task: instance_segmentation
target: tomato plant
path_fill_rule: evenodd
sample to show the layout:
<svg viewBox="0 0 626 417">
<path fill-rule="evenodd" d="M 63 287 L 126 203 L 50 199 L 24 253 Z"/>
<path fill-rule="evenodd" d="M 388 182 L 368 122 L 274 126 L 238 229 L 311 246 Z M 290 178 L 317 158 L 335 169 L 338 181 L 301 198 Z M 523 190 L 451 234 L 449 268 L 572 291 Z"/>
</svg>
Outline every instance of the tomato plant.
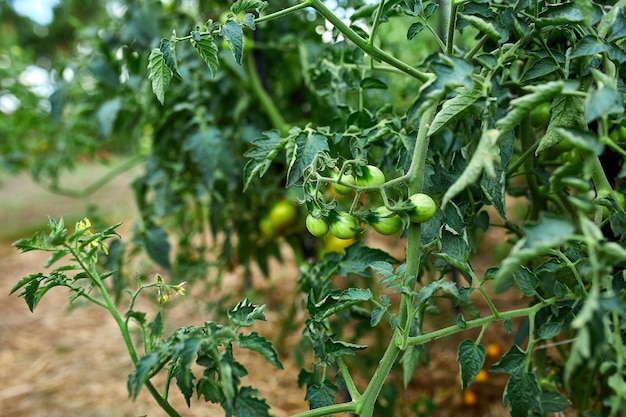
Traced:
<svg viewBox="0 0 626 417">
<path fill-rule="evenodd" d="M 92 109 L 106 135 L 139 125 L 123 111 L 106 81 L 137 96 L 135 82 L 149 83 L 156 99 L 134 102 L 145 148 L 135 159 L 146 168 L 133 183 L 140 219 L 133 242 L 163 269 L 186 279 L 205 276 L 212 266 L 243 265 L 248 286 L 254 262 L 269 276 L 269 258 L 281 259 L 281 244 L 288 244 L 301 268 L 296 287 L 306 301 L 299 348 L 311 350 L 297 379 L 310 408 L 298 417 L 351 413 L 366 417 L 393 414 L 380 399 L 386 386 L 408 388 L 421 371 L 434 339 L 460 340 L 456 346 L 462 402 L 475 408 L 481 404 L 473 384 L 489 358 L 489 373 L 506 375 L 501 398 L 511 416 L 536 416 L 575 410 L 578 414 L 617 416 L 626 406 L 625 292 L 626 216 L 621 196 L 626 175 L 623 140 L 626 57 L 626 1 L 517 1 L 346 0 L 333 4 L 317 0 L 274 2 L 242 0 L 233 3 L 198 7 L 177 20 L 168 12 L 120 15 L 120 21 L 87 39 L 99 45 L 102 37 L 130 55 L 99 57 L 122 74 L 114 84 L 101 69 L 95 77 L 104 92 Z M 157 331 L 139 356 L 124 321 L 108 300 L 107 273 L 98 271 L 96 255 L 114 235 L 115 226 L 94 234 L 79 226 L 70 234 L 60 221 L 51 221 L 51 232 L 18 242 L 18 249 L 54 251 L 53 261 L 69 255 L 98 297 L 83 291 L 61 266 L 53 275 L 35 274 L 21 279 L 16 286 L 32 310 L 49 288 L 60 285 L 110 311 L 121 330 L 134 365 L 128 384 L 133 398 L 145 386 L 169 415 L 179 415 L 150 382 L 160 369 L 168 369 L 166 387 L 173 378 L 188 404 L 196 396 L 222 405 L 226 415 L 267 416 L 269 407 L 254 389 L 240 384 L 246 372 L 234 356 L 233 345 L 252 350 L 278 369 L 283 367 L 269 339 L 244 329 L 264 317 L 264 307 L 243 299 L 225 313 L 224 322 L 181 328 L 166 339 Z M 362 225 L 369 224 L 382 235 L 407 231 L 397 238 L 406 249 L 405 259 L 396 259 L 362 239 Z M 473 255 L 490 255 L 478 237 L 498 231 L 504 234 L 512 249 L 486 269 Z M 169 38 L 160 38 L 156 29 L 141 42 L 125 44 L 128 29 L 147 19 L 175 29 Z M 156 288 L 161 302 L 182 287 L 159 279 L 139 289 Z M 483 341 L 494 328 L 510 336 L 510 345 L 499 350 Z M 308 212 L 305 223 L 314 238 L 295 227 L 299 211 L 288 201 L 298 201 Z M 450 320 L 436 319 L 441 299 L 452 300 L 455 310 Z M 147 335 L 154 329 L 131 308 L 140 290 L 131 293 L 129 312 Z M 497 302 L 504 292 L 512 292 L 519 305 Z M 68 158 L 66 146 L 39 156 Z M 211 262 L 210 242 L 217 242 L 219 263 Z M 28 152 L 16 141 L 13 146 L 26 164 Z M 89 128 L 76 120 L 66 128 L 78 127 L 89 138 Z M 97 141 L 88 140 L 88 149 L 97 149 Z M 348 401 L 337 402 L 340 388 Z M 206 369 L 199 375 L 192 362 Z"/>
</svg>

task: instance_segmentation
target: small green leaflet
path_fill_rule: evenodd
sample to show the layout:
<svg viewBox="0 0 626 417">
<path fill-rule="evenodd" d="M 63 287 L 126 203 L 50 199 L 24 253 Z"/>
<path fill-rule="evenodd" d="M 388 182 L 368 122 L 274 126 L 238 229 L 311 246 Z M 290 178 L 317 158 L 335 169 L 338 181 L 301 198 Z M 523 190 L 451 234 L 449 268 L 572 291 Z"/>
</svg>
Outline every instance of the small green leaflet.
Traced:
<svg viewBox="0 0 626 417">
<path fill-rule="evenodd" d="M 169 86 L 173 74 L 171 70 L 166 66 L 163 53 L 159 48 L 153 48 L 149 57 L 148 72 L 149 72 L 148 77 L 152 82 L 152 90 L 161 104 L 164 104 L 164 98 L 165 92 Z"/>
<path fill-rule="evenodd" d="M 536 411 L 541 413 L 542 409 L 540 399 L 542 394 L 535 375 L 531 373 L 515 373 L 510 378 L 505 388 L 503 396 L 503 402 L 508 408 L 511 417 L 527 417 L 531 411 Z"/>
<path fill-rule="evenodd" d="M 500 150 L 497 144 L 500 134 L 499 130 L 491 129 L 486 131 L 482 134 L 477 147 L 461 176 L 448 188 L 442 199 L 441 207 L 444 208 L 449 201 L 466 188 L 471 185 L 477 183 L 484 170 L 490 177 L 495 177 L 495 173 L 494 162 L 500 163 Z"/>
<path fill-rule="evenodd" d="M 243 30 L 241 25 L 236 22 L 232 20 L 227 20 L 221 27 L 219 33 L 226 41 L 230 48 L 237 63 L 240 64 L 242 59 L 244 46 L 243 43 Z"/>
<path fill-rule="evenodd" d="M 483 345 L 474 343 L 471 339 L 464 339 L 459 345 L 457 355 L 457 360 L 460 366 L 461 386 L 462 390 L 467 389 L 472 381 L 479 372 L 483 366 L 486 354 L 486 349 Z"/>
<path fill-rule="evenodd" d="M 231 5 L 230 9 L 234 15 L 238 15 L 243 12 L 249 11 L 250 10 L 254 10 L 258 12 L 258 13 L 262 13 L 263 11 L 269 4 L 267 1 L 259 0 L 237 0 Z"/>
<path fill-rule="evenodd" d="M 272 345 L 268 340 L 261 336 L 257 332 L 253 332 L 248 335 L 239 334 L 237 345 L 240 347 L 254 351 L 260 354 L 270 363 L 279 369 L 283 369 L 283 366 L 279 359 L 277 354 Z"/>
<path fill-rule="evenodd" d="M 244 170 L 244 175 L 245 183 L 244 190 L 245 192 L 256 176 L 262 177 L 267 171 L 274 159 L 290 140 L 290 138 L 281 138 L 279 130 L 271 130 L 262 133 L 265 136 L 252 140 L 254 147 L 243 155 L 251 160 L 246 163 Z"/>
<path fill-rule="evenodd" d="M 506 116 L 497 121 L 497 127 L 504 132 L 513 131 L 530 112 L 534 108 L 543 103 L 549 101 L 554 97 L 569 89 L 576 89 L 575 85 L 569 85 L 562 81 L 553 81 L 537 86 L 531 86 L 526 88 L 530 93 L 515 99 L 510 102 L 510 109 Z"/>
<path fill-rule="evenodd" d="M 167 39 L 162 39 L 159 48 L 163 54 L 164 64 L 171 70 L 172 74 L 182 80 L 182 76 L 178 70 L 176 56 L 174 46 L 176 45 L 171 41 Z"/>
<path fill-rule="evenodd" d="M 197 40 L 191 39 L 191 42 L 194 47 L 203 60 L 208 66 L 210 70 L 212 77 L 216 75 L 219 64 L 218 53 L 218 49 L 214 42 L 212 35 L 207 37 L 203 37 Z"/>
<path fill-rule="evenodd" d="M 456 90 L 457 95 L 443 103 L 441 110 L 437 114 L 430 126 L 428 134 L 430 136 L 438 133 L 444 128 L 464 115 L 474 104 L 481 96 L 480 90 L 481 86 L 476 84 L 474 89 L 470 90 L 464 86 L 460 87 Z"/>
<path fill-rule="evenodd" d="M 541 152 L 558 143 L 562 140 L 562 136 L 558 134 L 558 127 L 566 127 L 583 126 L 584 104 L 582 98 L 573 96 L 559 96 L 555 98 L 551 108 L 551 118 L 545 134 L 541 140 L 535 153 L 537 155 Z"/>
<path fill-rule="evenodd" d="M 476 16 L 477 15 L 470 15 L 459 13 L 459 18 L 466 21 L 475 28 L 481 32 L 485 34 L 495 41 L 500 41 L 503 37 L 503 36 L 498 30 L 496 26 L 494 21 Z M 504 43 L 507 39 L 504 39 L 503 42 Z M 509 36 L 504 36 L 506 38 Z"/>
<path fill-rule="evenodd" d="M 335 395 L 338 391 L 338 389 L 330 380 L 325 380 L 322 382 L 309 385 L 306 392 L 305 401 L 309 401 L 310 409 L 322 408 L 321 407 L 333 405 L 335 404 Z"/>
<path fill-rule="evenodd" d="M 259 306 L 251 303 L 248 298 L 246 298 L 240 302 L 234 307 L 227 312 L 230 321 L 237 327 L 248 327 L 252 325 L 255 319 L 256 320 L 266 321 L 264 312 L 266 305 Z"/>
<path fill-rule="evenodd" d="M 239 417 L 270 417 L 269 410 L 270 408 L 264 399 L 261 399 L 256 396 L 259 392 L 255 389 L 248 386 L 244 386 L 239 389 L 233 402 L 232 409 L 223 403 L 221 404 L 225 409 L 227 417 L 233 415 Z"/>
<path fill-rule="evenodd" d="M 328 138 L 324 135 L 318 132 L 302 131 L 295 137 L 295 145 L 290 158 L 287 183 L 287 187 L 294 185 L 303 175 L 307 167 L 309 167 L 313 160 L 319 152 L 329 151 Z"/>
</svg>

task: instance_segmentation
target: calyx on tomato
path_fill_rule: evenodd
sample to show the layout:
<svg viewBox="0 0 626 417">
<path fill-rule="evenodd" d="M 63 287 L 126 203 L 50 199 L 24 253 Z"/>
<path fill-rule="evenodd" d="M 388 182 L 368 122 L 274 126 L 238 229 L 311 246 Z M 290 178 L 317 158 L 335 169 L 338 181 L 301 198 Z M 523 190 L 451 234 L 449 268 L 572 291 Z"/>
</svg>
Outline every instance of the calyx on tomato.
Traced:
<svg viewBox="0 0 626 417">
<path fill-rule="evenodd" d="M 329 217 L 330 223 L 330 230 L 332 234 L 341 239 L 351 239 L 356 235 L 357 231 L 357 220 L 353 216 L 346 212 L 335 212 Z"/>
<path fill-rule="evenodd" d="M 401 231 L 403 224 L 401 217 L 385 207 L 381 206 L 374 210 L 375 216 L 370 223 L 374 229 L 379 233 L 383 235 L 392 235 L 397 233 Z"/>
<path fill-rule="evenodd" d="M 383 172 L 377 167 L 372 165 L 367 165 L 361 168 L 361 175 L 356 177 L 356 185 L 362 187 L 375 186 L 379 186 L 385 183 L 385 176 Z"/>
<path fill-rule="evenodd" d="M 408 212 L 411 222 L 416 223 L 421 223 L 425 222 L 429 220 L 435 215 L 437 207 L 433 199 L 429 196 L 425 194 L 421 193 L 417 193 L 410 196 L 409 200 L 412 206 L 412 207 Z"/>
<path fill-rule="evenodd" d="M 329 230 L 330 226 L 326 220 L 320 217 L 315 217 L 309 213 L 306 218 L 305 222 L 307 229 L 312 235 L 317 237 L 321 237 L 327 234 Z"/>
</svg>

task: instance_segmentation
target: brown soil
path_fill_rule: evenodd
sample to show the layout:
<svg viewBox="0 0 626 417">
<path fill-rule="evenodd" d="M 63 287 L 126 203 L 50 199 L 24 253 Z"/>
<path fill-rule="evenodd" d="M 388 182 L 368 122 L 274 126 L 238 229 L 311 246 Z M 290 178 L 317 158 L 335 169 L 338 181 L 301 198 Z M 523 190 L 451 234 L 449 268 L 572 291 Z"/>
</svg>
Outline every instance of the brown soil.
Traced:
<svg viewBox="0 0 626 417">
<path fill-rule="evenodd" d="M 12 287 L 19 278 L 41 270 L 47 256 L 41 253 L 18 254 L 6 239 L 0 246 L 0 292 L 2 299 L 0 306 L 0 415 L 15 417 L 63 416 L 100 417 L 160 416 L 164 414 L 144 389 L 134 403 L 128 398 L 126 379 L 132 368 L 117 328 L 105 311 L 91 305 L 68 310 L 68 293 L 62 289 L 55 289 L 48 293 L 33 313 L 29 312 L 23 300 L 14 295 L 8 296 Z M 428 347 L 431 363 L 418 369 L 409 389 L 403 393 L 403 402 L 410 404 L 424 398 L 421 406 L 404 415 L 426 415 L 427 403 L 432 402 L 435 416 L 507 416 L 500 400 L 506 377 L 492 376 L 485 382 L 472 385 L 477 401 L 472 405 L 465 404 L 459 387 L 456 354 L 458 342 L 466 337 L 476 337 L 474 333 L 432 342 Z M 0 224 L 9 226 L 4 231 L 11 239 L 28 236 L 45 225 L 47 215 L 57 217 L 62 214 L 78 220 L 83 215 L 87 203 L 96 202 L 112 209 L 103 217 L 112 222 L 132 218 L 132 207 L 127 181 L 121 179 L 109 185 L 88 201 L 60 198 L 46 193 L 32 184 L 27 177 L 22 176 L 6 181 L 0 188 Z M 279 417 L 288 416 L 307 409 L 303 390 L 298 387 L 296 381 L 299 370 L 292 353 L 300 328 L 283 340 L 274 342 L 280 345 L 280 358 L 286 370 L 279 371 L 249 352 L 236 352 L 236 356 L 247 368 L 250 374 L 243 382 L 258 389 L 270 405 L 272 415 Z M 288 265 L 274 265 L 270 281 L 255 277 L 255 282 L 268 297 L 267 321 L 254 329 L 269 338 L 276 333 L 285 314 L 280 300 L 292 298 L 297 269 Z M 200 288 L 193 288 L 192 296 L 176 297 L 167 310 L 167 322 L 170 329 L 189 324 L 199 324 L 213 317 L 201 305 L 214 299 Z M 185 416 L 224 415 L 220 408 L 195 400 L 189 410 L 172 386 L 172 404 Z M 482 341 L 497 343 L 506 352 L 513 336 L 505 334 L 497 324 L 489 330 Z M 224 279 L 224 288 L 240 293 L 241 278 L 236 270 Z M 442 305 L 443 313 L 434 325 L 441 326 L 454 322 L 455 313 L 446 305 Z M 499 307 L 509 308 L 521 302 L 506 296 L 497 300 Z M 492 261 L 479 258 L 475 264 L 479 276 Z M 364 389 L 368 375 L 355 375 L 359 388 Z M 485 240 L 487 247 L 503 240 L 504 236 L 493 236 Z M 156 307 L 148 302 L 145 307 L 154 315 Z"/>
</svg>

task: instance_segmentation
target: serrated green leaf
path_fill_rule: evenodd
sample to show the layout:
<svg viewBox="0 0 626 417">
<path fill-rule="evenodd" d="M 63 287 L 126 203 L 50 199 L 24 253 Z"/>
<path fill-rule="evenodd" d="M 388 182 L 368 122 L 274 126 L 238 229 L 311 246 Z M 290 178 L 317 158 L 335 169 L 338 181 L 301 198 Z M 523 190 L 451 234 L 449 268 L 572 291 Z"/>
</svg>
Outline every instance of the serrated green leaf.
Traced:
<svg viewBox="0 0 626 417">
<path fill-rule="evenodd" d="M 312 318 L 318 321 L 322 320 L 338 312 L 339 311 L 360 303 L 371 300 L 373 296 L 371 290 L 367 289 L 350 288 L 343 291 L 336 290 L 332 291 L 320 300 L 314 303 L 310 296 L 307 303 L 307 308 Z"/>
<path fill-rule="evenodd" d="M 513 345 L 500 359 L 499 361 L 491 366 L 489 370 L 491 372 L 498 373 L 519 374 L 524 372 L 527 354 L 517 345 Z"/>
<path fill-rule="evenodd" d="M 244 12 L 251 10 L 255 10 L 260 13 L 269 5 L 267 1 L 261 0 L 237 0 L 231 5 L 230 9 L 234 15 L 238 15 Z"/>
<path fill-rule="evenodd" d="M 178 71 L 175 49 L 174 50 L 175 45 L 168 39 L 162 39 L 159 48 L 163 55 L 163 59 L 166 66 L 169 68 L 173 75 L 174 75 L 180 79 L 182 79 L 182 75 Z"/>
<path fill-rule="evenodd" d="M 562 140 L 562 136 L 559 135 L 558 130 L 559 127 L 579 127 L 583 125 L 584 103 L 580 97 L 570 96 L 560 96 L 555 98 L 551 108 L 551 117 L 545 135 L 541 140 L 535 153 L 537 155 L 544 150 L 556 144 Z"/>
<path fill-rule="evenodd" d="M 537 86 L 530 86 L 526 88 L 532 92 L 515 99 L 510 102 L 510 109 L 506 116 L 497 121 L 497 127 L 504 132 L 513 131 L 532 110 L 541 104 L 550 101 L 554 97 L 562 93 L 566 87 L 565 81 L 553 81 Z"/>
<path fill-rule="evenodd" d="M 433 135 L 438 133 L 444 128 L 465 115 L 474 104 L 481 97 L 481 93 L 478 87 L 471 91 L 464 87 L 459 87 L 456 91 L 457 93 L 454 97 L 444 102 L 440 111 L 438 112 L 430 126 L 428 134 Z"/>
<path fill-rule="evenodd" d="M 536 22 L 538 27 L 555 26 L 575 24 L 585 22 L 585 17 L 574 2 L 568 2 L 563 4 L 551 5 L 547 5 L 546 10 L 539 14 L 539 18 Z"/>
<path fill-rule="evenodd" d="M 440 235 L 440 251 L 433 253 L 433 255 L 443 260 L 461 271 L 470 272 L 470 267 L 467 261 L 470 255 L 471 249 L 467 240 L 467 234 L 465 230 L 458 234 L 453 233 L 443 228 Z"/>
<path fill-rule="evenodd" d="M 248 335 L 244 335 L 240 334 L 237 343 L 240 348 L 248 349 L 259 353 L 270 363 L 279 369 L 283 369 L 283 366 L 278 357 L 277 353 L 274 349 L 271 342 L 261 336 L 257 332 L 253 332 Z"/>
<path fill-rule="evenodd" d="M 309 402 L 310 409 L 315 409 L 336 404 L 335 403 L 335 396 L 339 389 L 329 380 L 325 380 L 321 383 L 316 383 L 308 386 L 304 400 Z"/>
<path fill-rule="evenodd" d="M 270 408 L 266 401 L 257 397 L 258 391 L 248 386 L 243 386 L 237 393 L 233 406 L 233 414 L 238 417 L 270 417 L 269 410 Z"/>
<path fill-rule="evenodd" d="M 419 346 L 411 345 L 402 353 L 402 357 L 400 359 L 400 363 L 402 364 L 403 374 L 403 383 L 405 388 L 407 388 L 412 379 L 416 369 L 420 362 L 424 362 L 428 359 L 424 357 L 427 356 L 423 346 Z"/>
<path fill-rule="evenodd" d="M 557 413 L 566 409 L 571 405 L 567 398 L 558 392 L 543 392 L 541 398 L 541 404 L 542 408 L 545 413 Z"/>
<path fill-rule="evenodd" d="M 592 89 L 588 94 L 585 103 L 585 122 L 589 123 L 600 117 L 615 114 L 621 114 L 624 110 L 624 102 L 622 93 L 617 91 L 617 89 L 610 86 L 605 85 L 598 88 Z"/>
<path fill-rule="evenodd" d="M 527 417 L 532 412 L 543 412 L 540 399 L 542 394 L 535 375 L 531 373 L 516 373 L 512 375 L 507 384 L 503 396 L 503 402 L 507 407 L 511 417 Z"/>
<path fill-rule="evenodd" d="M 323 134 L 316 132 L 300 132 L 295 139 L 295 146 L 289 163 L 287 187 L 292 186 L 300 179 L 313 160 L 319 152 L 329 152 L 328 138 Z"/>
<path fill-rule="evenodd" d="M 156 351 L 152 351 L 138 361 L 133 372 L 129 375 L 127 383 L 128 391 L 132 399 L 136 398 L 140 390 L 150 373 L 159 363 L 159 355 Z"/>
<path fill-rule="evenodd" d="M 190 406 L 190 400 L 193 394 L 195 376 L 191 370 L 191 366 L 196 358 L 201 341 L 199 338 L 191 338 L 184 341 L 184 344 L 181 350 L 177 354 L 177 358 L 173 358 L 176 362 L 173 371 L 173 377 L 176 378 L 176 382 L 178 387 L 185 399 L 188 407 Z"/>
<path fill-rule="evenodd" d="M 551 339 L 556 336 L 561 332 L 562 327 L 560 323 L 554 322 L 549 322 L 541 325 L 538 329 L 537 334 L 540 339 Z"/>
<path fill-rule="evenodd" d="M 486 349 L 483 345 L 474 343 L 474 341 L 470 339 L 464 339 L 459 345 L 457 355 L 457 360 L 460 367 L 461 385 L 461 389 L 464 390 L 470 385 L 472 381 L 479 372 L 483 366 L 486 354 Z"/>
<path fill-rule="evenodd" d="M 497 145 L 501 132 L 495 129 L 491 129 L 483 132 L 475 151 L 462 174 L 457 179 L 448 189 L 444 195 L 441 202 L 442 209 L 453 198 L 464 189 L 477 182 L 484 171 L 489 175 L 495 177 L 495 172 L 494 163 L 500 163 L 500 150 Z"/>
<path fill-rule="evenodd" d="M 244 176 L 245 184 L 244 191 L 246 190 L 257 175 L 261 177 L 266 173 L 272 162 L 280 152 L 284 149 L 290 138 L 281 138 L 280 132 L 275 130 L 263 132 L 264 136 L 253 140 L 252 143 L 254 147 L 243 155 L 251 160 L 246 163 L 244 170 Z"/>
<path fill-rule="evenodd" d="M 556 71 L 560 68 L 558 64 L 552 57 L 544 57 L 540 59 L 530 62 L 526 68 L 520 82 L 527 82 L 539 78 L 543 77 Z"/>
<path fill-rule="evenodd" d="M 227 20 L 220 28 L 219 34 L 225 39 L 237 63 L 240 64 L 242 59 L 244 46 L 243 41 L 243 30 L 241 25 L 232 20 Z"/>
<path fill-rule="evenodd" d="M 532 296 L 536 295 L 536 289 L 540 282 L 536 275 L 532 272 L 526 268 L 520 267 L 515 270 L 513 274 L 513 279 L 516 285 L 525 296 Z"/>
<path fill-rule="evenodd" d="M 217 72 L 219 66 L 218 49 L 216 45 L 212 36 L 203 37 L 198 40 L 191 40 L 192 44 L 198 53 L 209 68 L 212 76 L 215 76 Z"/>
<path fill-rule="evenodd" d="M 152 90 L 161 104 L 164 104 L 164 100 L 165 92 L 169 86 L 173 73 L 166 65 L 162 51 L 158 48 L 153 48 L 149 57 L 148 72 L 149 72 L 148 77 L 152 82 Z"/>
<path fill-rule="evenodd" d="M 570 55 L 570 59 L 573 59 L 585 56 L 591 56 L 606 52 L 609 50 L 609 44 L 603 41 L 597 37 L 592 35 L 587 35 L 580 39 L 573 49 L 572 53 Z"/>
<path fill-rule="evenodd" d="M 383 81 L 377 78 L 371 77 L 366 77 L 361 80 L 359 84 L 360 88 L 365 89 L 386 89 L 388 88 L 387 84 Z"/>
<path fill-rule="evenodd" d="M 463 13 L 459 13 L 459 18 L 467 22 L 479 31 L 488 36 L 495 41 L 499 41 L 504 37 L 503 34 L 498 31 L 496 26 L 495 21 L 474 15 L 468 15 Z M 507 42 L 505 38 L 503 42 Z M 504 36 L 506 38 L 509 36 Z"/>
<path fill-rule="evenodd" d="M 184 150 L 191 153 L 191 158 L 196 165 L 201 174 L 204 184 L 208 190 L 213 188 L 215 176 L 218 171 L 219 163 L 223 156 L 222 151 L 225 143 L 221 136 L 221 131 L 213 127 L 209 126 L 201 129 L 187 137 L 183 146 Z"/>
<path fill-rule="evenodd" d="M 325 356 L 324 361 L 329 364 L 333 363 L 338 358 L 344 356 L 354 356 L 358 350 L 362 350 L 367 348 L 367 345 L 362 345 L 341 341 L 337 341 L 329 339 L 326 339 L 324 343 Z"/>
<path fill-rule="evenodd" d="M 371 248 L 359 245 L 357 242 L 344 250 L 344 252 L 338 265 L 337 274 L 342 276 L 355 275 L 366 277 L 370 276 L 370 266 L 375 262 L 397 262 L 397 260 L 387 253 L 379 249 Z"/>
<path fill-rule="evenodd" d="M 252 325 L 255 320 L 267 321 L 264 312 L 266 307 L 265 305 L 259 306 L 252 303 L 246 298 L 240 302 L 234 307 L 227 312 L 230 321 L 237 327 L 248 327 Z"/>
<path fill-rule="evenodd" d="M 424 29 L 425 27 L 423 23 L 418 21 L 419 22 L 415 22 L 410 25 L 407 31 L 407 40 L 411 40 L 412 39 Z"/>
</svg>

